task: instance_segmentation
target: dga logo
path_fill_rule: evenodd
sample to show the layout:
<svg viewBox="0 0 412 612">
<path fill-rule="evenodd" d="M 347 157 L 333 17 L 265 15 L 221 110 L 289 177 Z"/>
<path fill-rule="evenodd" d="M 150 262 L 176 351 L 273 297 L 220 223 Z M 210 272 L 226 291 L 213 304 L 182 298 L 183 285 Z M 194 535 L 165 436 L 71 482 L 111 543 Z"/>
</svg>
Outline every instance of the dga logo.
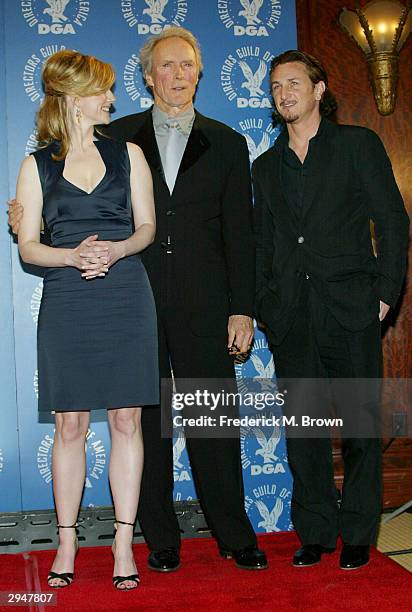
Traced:
<svg viewBox="0 0 412 612">
<path fill-rule="evenodd" d="M 3 470 L 4 466 L 4 458 L 3 451 L 0 447 L 0 474 Z"/>
<path fill-rule="evenodd" d="M 269 51 L 262 52 L 259 46 L 249 46 L 239 47 L 232 53 L 227 56 L 222 66 L 220 75 L 222 88 L 229 101 L 236 101 L 237 108 L 271 108 L 271 101 L 266 92 L 268 85 L 266 82 L 269 64 L 273 56 Z"/>
<path fill-rule="evenodd" d="M 284 511 L 290 508 L 290 503 L 291 491 L 284 486 L 278 493 L 277 491 L 279 487 L 275 484 L 265 484 L 254 488 L 251 492 L 253 496 L 249 495 L 245 496 L 245 507 L 248 514 L 256 528 L 266 532 L 276 532 L 293 528 L 288 517 L 289 513 Z M 285 517 L 287 522 L 285 523 Z"/>
<path fill-rule="evenodd" d="M 282 432 L 279 426 L 264 426 L 260 427 L 254 426 L 241 428 L 240 437 L 242 468 L 252 476 L 268 475 L 275 474 L 285 474 L 286 470 L 284 464 L 287 464 L 287 459 L 284 440 L 282 437 Z M 269 419 L 273 412 L 270 414 L 260 413 L 259 416 L 263 415 Z"/>
<path fill-rule="evenodd" d="M 137 32 L 139 35 L 156 34 L 171 26 L 182 26 L 186 19 L 188 11 L 188 2 L 184 0 L 121 0 L 121 8 L 124 18 L 130 27 L 137 27 Z"/>
<path fill-rule="evenodd" d="M 244 135 L 248 145 L 250 161 L 251 163 L 258 157 L 271 147 L 279 134 L 280 130 L 279 126 L 274 127 L 271 121 L 264 128 L 264 122 L 262 118 L 253 117 L 245 119 L 239 122 L 239 126 L 240 130 Z"/>
<path fill-rule="evenodd" d="M 32 132 L 34 133 L 31 133 L 26 143 L 25 150 L 25 154 L 26 158 L 28 156 L 39 148 L 39 144 L 36 131 Z"/>
<path fill-rule="evenodd" d="M 88 18 L 90 9 L 90 2 L 82 0 L 28 0 L 20 2 L 23 16 L 29 27 L 36 27 L 38 34 L 42 35 L 47 34 L 65 35 L 68 34 L 76 34 L 76 29 L 83 27 Z"/>
<path fill-rule="evenodd" d="M 36 369 L 33 376 L 33 387 L 34 393 L 37 399 L 38 399 L 39 396 L 38 391 L 38 370 Z"/>
<path fill-rule="evenodd" d="M 273 392 L 276 386 L 275 379 L 275 371 L 273 357 L 269 349 L 266 338 L 262 332 L 256 331 L 252 352 L 249 359 L 243 363 L 235 363 L 235 369 L 239 391 L 245 393 L 246 391 L 261 392 L 268 391 Z"/>
<path fill-rule="evenodd" d="M 65 46 L 61 45 L 47 45 L 44 47 L 40 48 L 38 52 L 31 55 L 27 60 L 23 71 L 22 80 L 24 89 L 29 99 L 33 102 L 41 101 L 43 97 L 43 92 L 41 82 L 41 71 L 44 61 L 51 55 L 58 51 L 65 49 Z"/>
<path fill-rule="evenodd" d="M 140 68 L 140 60 L 136 54 L 132 54 L 125 65 L 123 73 L 123 81 L 125 89 L 133 102 L 139 100 L 140 108 L 145 109 L 150 108 L 153 103 L 153 98 L 148 93 L 143 80 Z"/>
<path fill-rule="evenodd" d="M 280 21 L 282 8 L 280 0 L 228 0 L 226 1 L 218 0 L 218 10 L 219 16 L 226 29 L 231 30 L 235 36 L 269 36 L 269 32 L 274 30 Z"/>
<path fill-rule="evenodd" d="M 106 452 L 103 441 L 95 439 L 96 435 L 95 431 L 88 429 L 85 447 L 86 452 L 87 468 L 85 483 L 86 488 L 93 488 L 93 484 L 99 480 L 105 469 L 106 461 Z M 50 435 L 46 434 L 40 444 L 37 453 L 37 466 L 40 474 L 46 483 L 50 483 L 52 479 L 51 460 L 51 451 L 53 444 L 53 439 Z"/>
<path fill-rule="evenodd" d="M 184 465 L 181 461 L 183 452 L 186 446 L 186 442 L 183 431 L 180 430 L 174 443 L 173 448 L 173 462 L 174 482 L 191 481 L 191 476 L 189 472 L 189 467 Z"/>
<path fill-rule="evenodd" d="M 31 298 L 30 305 L 30 309 L 33 320 L 37 326 L 42 295 L 43 289 L 43 280 L 40 280 L 33 292 Z"/>
</svg>

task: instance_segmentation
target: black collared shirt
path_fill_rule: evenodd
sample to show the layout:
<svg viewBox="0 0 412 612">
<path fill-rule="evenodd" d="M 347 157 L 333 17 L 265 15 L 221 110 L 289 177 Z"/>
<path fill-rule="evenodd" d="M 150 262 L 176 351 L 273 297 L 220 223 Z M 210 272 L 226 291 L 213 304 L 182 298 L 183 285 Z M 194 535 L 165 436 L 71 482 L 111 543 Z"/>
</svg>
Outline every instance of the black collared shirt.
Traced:
<svg viewBox="0 0 412 612">
<path fill-rule="evenodd" d="M 298 219 L 300 219 L 304 205 L 306 178 L 312 170 L 316 159 L 318 148 L 322 141 L 322 136 L 324 132 L 324 122 L 322 119 L 315 136 L 310 139 L 307 153 L 303 163 L 300 160 L 294 151 L 289 147 L 287 133 L 285 135 L 282 150 L 281 179 L 283 192 L 288 203 Z"/>
</svg>

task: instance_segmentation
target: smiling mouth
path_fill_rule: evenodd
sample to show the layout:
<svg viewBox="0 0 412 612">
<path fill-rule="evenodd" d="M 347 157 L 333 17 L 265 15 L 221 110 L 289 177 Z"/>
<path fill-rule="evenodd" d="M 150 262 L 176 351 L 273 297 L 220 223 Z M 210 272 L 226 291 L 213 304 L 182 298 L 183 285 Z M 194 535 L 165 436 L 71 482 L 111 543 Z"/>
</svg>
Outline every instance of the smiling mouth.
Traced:
<svg viewBox="0 0 412 612">
<path fill-rule="evenodd" d="M 281 103 L 281 107 L 284 108 L 290 108 L 296 105 L 296 102 L 294 101 L 292 102 L 285 102 Z"/>
<path fill-rule="evenodd" d="M 102 110 L 105 112 L 109 112 L 111 107 L 112 106 L 107 106 L 109 107 L 102 107 Z"/>
</svg>

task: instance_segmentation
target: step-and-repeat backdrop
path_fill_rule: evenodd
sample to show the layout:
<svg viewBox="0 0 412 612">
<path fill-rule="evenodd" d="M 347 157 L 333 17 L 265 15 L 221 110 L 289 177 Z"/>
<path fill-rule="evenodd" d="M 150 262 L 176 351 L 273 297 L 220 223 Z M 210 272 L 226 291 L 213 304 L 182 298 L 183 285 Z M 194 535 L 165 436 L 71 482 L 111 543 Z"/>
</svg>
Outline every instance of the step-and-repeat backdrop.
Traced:
<svg viewBox="0 0 412 612">
<path fill-rule="evenodd" d="M 111 62 L 116 68 L 116 117 L 146 109 L 153 103 L 143 83 L 138 60 L 138 51 L 148 36 L 158 33 L 171 24 L 191 29 L 201 42 L 205 69 L 196 98 L 196 107 L 204 114 L 225 122 L 245 136 L 252 160 L 272 145 L 277 133 L 271 123 L 268 71 L 271 58 L 283 50 L 296 47 L 295 0 L 2 0 L 0 4 L 0 127 L 3 145 L 0 149 L 0 196 L 3 203 L 14 194 L 16 177 L 22 158 L 36 148 L 35 113 L 42 98 L 41 71 L 44 60 L 59 49 L 73 48 Z M 51 477 L 51 453 L 53 441 L 53 422 L 39 423 L 37 408 L 36 326 L 42 291 L 42 270 L 22 265 L 16 246 L 7 230 L 5 207 L 0 232 L 0 321 L 2 354 L 0 360 L 0 512 L 53 508 Z M 241 445 L 247 511 L 257 531 L 266 532 L 290 529 L 291 478 L 287 461 L 284 433 L 277 428 L 268 427 L 259 432 L 242 430 Z M 111 505 L 108 483 L 108 460 L 110 441 L 104 414 L 93 417 L 87 439 L 87 474 L 83 506 Z M 265 337 L 257 331 L 252 358 L 236 368 L 239 381 L 246 377 L 264 381 L 274 375 L 274 367 Z M 174 447 L 175 500 L 196 498 L 182 432 L 176 432 Z"/>
</svg>

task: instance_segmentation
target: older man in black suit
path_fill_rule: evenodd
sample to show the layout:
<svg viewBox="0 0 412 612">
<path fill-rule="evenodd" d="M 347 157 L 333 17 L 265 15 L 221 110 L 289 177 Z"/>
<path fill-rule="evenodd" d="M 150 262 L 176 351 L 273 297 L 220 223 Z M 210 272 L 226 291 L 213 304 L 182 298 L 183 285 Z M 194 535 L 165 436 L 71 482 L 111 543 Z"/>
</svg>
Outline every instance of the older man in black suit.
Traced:
<svg viewBox="0 0 412 612">
<path fill-rule="evenodd" d="M 381 447 L 377 422 L 362 434 L 359 414 L 365 406 L 373 405 L 378 422 L 379 380 L 382 374 L 380 323 L 398 299 L 405 271 L 408 236 L 408 218 L 383 145 L 375 133 L 365 128 L 335 124 L 325 117 L 337 108 L 333 97 L 329 92 L 326 72 L 318 60 L 303 52 L 289 50 L 272 60 L 270 79 L 276 118 L 286 125 L 274 146 L 255 161 L 252 171 L 256 213 L 258 286 L 256 308 L 260 320 L 265 324 L 274 355 L 278 377 L 297 381 L 322 378 L 330 381 L 352 379 L 346 390 L 354 402 L 345 413 L 347 437 L 343 434 L 345 477 L 340 506 L 334 484 L 330 437 L 297 437 L 292 427 L 288 441 L 289 460 L 294 477 L 292 518 L 302 544 L 292 560 L 295 566 L 307 566 L 319 562 L 322 554 L 335 548 L 338 533 L 344 541 L 340 562 L 341 569 L 354 569 L 369 562 L 369 545 L 375 541 L 381 505 Z M 370 220 L 374 221 L 378 252 L 374 257 L 370 232 Z M 305 413 L 310 397 L 305 393 L 298 408 Z M 356 403 L 367 390 L 367 403 Z M 342 398 L 334 397 L 337 406 L 342 405 Z M 354 378 L 377 382 L 363 384 Z"/>
<path fill-rule="evenodd" d="M 247 352 L 253 339 L 252 320 L 255 278 L 254 269 L 255 254 L 251 220 L 251 195 L 247 147 L 243 138 L 227 126 L 202 116 L 192 106 L 201 68 L 200 50 L 193 35 L 182 28 L 170 28 L 147 42 L 140 54 L 144 76 L 154 95 L 154 109 L 115 121 L 106 132 L 116 139 L 133 141 L 142 148 L 152 171 L 157 221 L 156 241 L 142 256 L 154 291 L 159 321 L 159 356 L 161 377 L 170 377 L 170 365 L 176 378 L 209 379 L 234 379 L 234 354 Z M 217 540 L 222 556 L 233 557 L 237 566 L 248 569 L 266 568 L 265 554 L 256 548 L 256 538 L 244 508 L 239 443 L 237 439 L 187 437 L 187 446 L 197 491 L 209 525 Z M 152 408 L 143 413 L 143 430 L 145 446 L 145 464 L 138 517 L 152 552 L 148 561 L 152 569 L 166 570 L 178 562 L 179 531 L 172 505 L 173 470 L 170 440 L 161 439 L 160 418 Z"/>
</svg>

